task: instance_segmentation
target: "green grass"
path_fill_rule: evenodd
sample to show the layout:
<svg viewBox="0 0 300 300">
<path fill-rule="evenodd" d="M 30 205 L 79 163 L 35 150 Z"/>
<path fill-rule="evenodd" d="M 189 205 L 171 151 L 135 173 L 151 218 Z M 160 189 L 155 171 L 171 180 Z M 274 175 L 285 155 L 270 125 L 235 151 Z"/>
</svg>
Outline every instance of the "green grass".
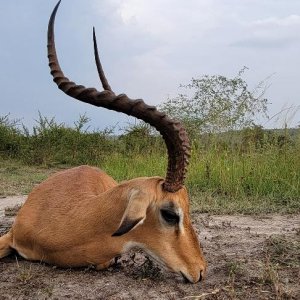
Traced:
<svg viewBox="0 0 300 300">
<path fill-rule="evenodd" d="M 123 154 L 114 153 L 105 159 L 99 167 L 107 172 L 107 173 L 118 181 L 126 180 L 138 177 L 161 176 L 165 176 L 166 164 L 166 159 L 165 155 L 159 156 L 159 154 L 148 154 L 146 155 L 138 154 L 127 156 L 121 155 Z"/>
<path fill-rule="evenodd" d="M 27 166 L 17 161 L 11 160 L 4 160 L 0 158 L 0 197 L 10 196 L 15 195 L 23 195 L 27 194 L 31 191 L 33 187 L 48 177 L 52 173 L 58 169 L 51 169 L 33 166 Z"/>
<path fill-rule="evenodd" d="M 190 195 L 193 208 L 204 212 L 225 213 L 259 213 L 278 212 L 291 213 L 300 211 L 300 130 L 268 131 L 261 128 L 256 128 L 232 132 L 227 132 L 211 135 L 210 134 L 193 137 L 191 158 L 186 182 Z M 59 169 L 78 165 L 87 164 L 100 167 L 116 180 L 121 181 L 144 176 L 165 176 L 167 161 L 165 145 L 160 137 L 153 135 L 147 126 L 141 125 L 129 127 L 122 136 L 111 136 L 111 132 L 107 131 L 87 132 L 81 131 L 80 126 L 75 128 L 67 127 L 63 124 L 57 124 L 54 119 L 49 120 L 41 116 L 31 135 L 28 131 L 23 132 L 14 125 L 7 117 L 0 119 L 0 196 L 19 194 L 27 194 L 34 186 Z"/>
<path fill-rule="evenodd" d="M 189 174 L 187 181 L 194 206 L 203 211 L 225 213 L 237 212 L 248 213 L 271 212 L 293 212 L 300 211 L 300 151 L 295 148 L 288 149 L 283 153 L 277 149 L 270 147 L 261 151 L 238 154 L 235 152 L 225 152 L 219 153 L 213 150 L 205 153 L 194 153 L 189 170 Z"/>
<path fill-rule="evenodd" d="M 291 154 L 284 159 L 279 157 L 275 162 L 269 153 L 245 157 L 227 156 L 214 156 L 211 152 L 198 158 L 193 157 L 189 169 L 189 173 L 186 184 L 189 191 L 193 210 L 212 213 L 245 213 L 249 214 L 258 213 L 295 213 L 300 211 L 299 171 L 300 167 L 296 161 L 290 161 L 295 158 Z M 94 164 L 101 168 L 118 181 L 121 181 L 144 176 L 164 176 L 166 168 L 166 158 L 154 154 L 146 155 L 136 155 L 124 157 L 120 154 L 114 153 L 102 161 L 101 165 Z M 46 178 L 52 173 L 61 169 L 56 166 L 55 168 L 28 166 L 13 160 L 1 160 L 0 173 L 0 196 L 27 194 L 37 184 Z M 209 161 L 211 169 L 209 176 L 205 165 Z M 250 173 L 249 177 L 243 180 L 242 176 L 247 177 L 246 171 Z M 284 167 L 289 168 L 289 172 L 284 172 Z M 292 174 L 289 182 L 288 175 Z M 63 168 L 69 167 L 64 165 Z"/>
</svg>

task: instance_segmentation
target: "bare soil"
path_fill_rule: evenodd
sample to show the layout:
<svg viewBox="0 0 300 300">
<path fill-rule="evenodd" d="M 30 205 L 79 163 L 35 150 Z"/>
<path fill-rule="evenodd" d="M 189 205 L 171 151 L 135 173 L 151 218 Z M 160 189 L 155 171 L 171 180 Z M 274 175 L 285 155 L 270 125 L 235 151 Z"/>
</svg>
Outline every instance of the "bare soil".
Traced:
<svg viewBox="0 0 300 300">
<path fill-rule="evenodd" d="M 25 260 L 15 254 L 0 260 L 0 299 L 300 299 L 300 215 L 266 215 L 262 216 L 226 215 L 218 216 L 193 212 L 192 217 L 194 225 L 199 235 L 209 267 L 206 279 L 198 284 L 187 284 L 178 276 L 163 271 L 140 251 L 131 252 L 125 255 L 112 267 L 105 271 L 97 271 L 91 268 L 69 269 L 63 269 L 41 263 L 33 263 Z M 14 209 L 5 209 L 23 201 L 24 197 L 12 197 L 0 199 L 0 236 L 8 230 L 14 218 Z"/>
</svg>

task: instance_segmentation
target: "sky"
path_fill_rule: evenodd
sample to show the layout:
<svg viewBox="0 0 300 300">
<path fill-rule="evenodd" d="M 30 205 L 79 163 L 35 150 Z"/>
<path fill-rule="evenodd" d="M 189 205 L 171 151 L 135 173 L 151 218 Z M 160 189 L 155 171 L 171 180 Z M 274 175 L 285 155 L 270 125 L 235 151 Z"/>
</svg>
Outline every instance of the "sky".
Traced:
<svg viewBox="0 0 300 300">
<path fill-rule="evenodd" d="M 300 124 L 300 0 L 85 0 L 62 0 L 56 19 L 55 29 L 57 50 L 60 63 L 65 75 L 78 84 L 101 89 L 94 61 L 92 38 L 92 26 L 96 28 L 100 56 L 105 72 L 115 93 L 125 93 L 131 98 L 143 98 L 147 104 L 157 105 L 181 92 L 179 88 L 180 84 L 188 84 L 192 78 L 199 78 L 203 75 L 222 75 L 233 78 L 243 66 L 249 67 L 244 77 L 251 91 L 262 80 L 268 78 L 269 87 L 265 95 L 269 100 L 269 115 L 274 117 L 269 121 L 258 119 L 264 127 L 281 127 L 286 121 L 290 127 Z M 18 119 L 28 127 L 32 127 L 38 118 L 38 112 L 47 117 L 55 117 L 57 121 L 72 125 L 84 112 L 91 120 L 91 127 L 97 129 L 113 126 L 121 128 L 136 120 L 123 114 L 113 112 L 85 104 L 67 96 L 56 87 L 49 72 L 46 49 L 46 39 L 48 19 L 57 1 L 25 0 L 0 1 L 0 34 L 1 38 L 0 53 L 0 117 L 9 114 L 11 119 Z"/>
</svg>

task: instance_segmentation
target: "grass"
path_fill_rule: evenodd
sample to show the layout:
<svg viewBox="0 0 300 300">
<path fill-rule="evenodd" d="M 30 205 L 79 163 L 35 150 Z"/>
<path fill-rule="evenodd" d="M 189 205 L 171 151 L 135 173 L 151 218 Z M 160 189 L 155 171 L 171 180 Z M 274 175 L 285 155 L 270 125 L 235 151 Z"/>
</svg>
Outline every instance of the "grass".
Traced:
<svg viewBox="0 0 300 300">
<path fill-rule="evenodd" d="M 112 153 L 112 155 L 106 157 L 99 167 L 107 172 L 107 173 L 118 181 L 126 180 L 138 177 L 151 176 L 165 176 L 166 164 L 166 159 L 165 154 L 159 157 L 157 153 L 152 153 L 145 155 L 139 154 L 137 153 L 133 155 L 128 156 L 118 153 Z"/>
<path fill-rule="evenodd" d="M 265 250 L 268 255 L 270 259 L 271 263 L 275 264 L 280 267 L 300 268 L 300 239 L 299 232 L 297 232 L 297 239 L 293 240 L 287 239 L 282 236 L 272 236 L 266 240 Z"/>
<path fill-rule="evenodd" d="M 193 209 L 204 212 L 219 213 L 294 213 L 300 211 L 300 151 L 296 152 L 297 148 L 291 148 L 282 153 L 275 147 L 270 147 L 259 152 L 243 153 L 239 155 L 235 152 L 223 150 L 221 154 L 217 150 L 203 151 L 193 151 L 186 183 L 189 191 Z M 144 155 L 138 154 L 130 156 L 125 156 L 121 154 L 114 153 L 103 161 L 101 167 L 113 177 L 119 181 L 142 176 L 164 176 L 166 168 L 166 156 L 155 153 Z"/>
<path fill-rule="evenodd" d="M 203 190 L 209 190 L 213 193 L 236 197 L 249 196 L 262 196 L 267 195 L 273 198 L 299 198 L 300 184 L 300 154 L 297 148 L 288 149 L 283 153 L 273 146 L 268 148 L 244 153 L 239 153 L 238 151 L 226 150 L 218 151 L 214 149 L 210 149 L 204 152 L 199 151 L 193 154 L 188 181 L 189 184 Z"/>
<path fill-rule="evenodd" d="M 187 179 L 187 185 L 189 192 L 193 210 L 204 212 L 222 214 L 245 213 L 245 214 L 268 213 L 296 213 L 300 211 L 300 200 L 299 191 L 295 188 L 299 183 L 298 175 L 293 175 L 294 179 L 288 185 L 283 182 L 288 181 L 287 174 L 277 169 L 278 163 L 269 164 L 270 169 L 266 171 L 267 167 L 267 163 L 262 164 L 253 169 L 253 174 L 249 181 L 256 179 L 256 183 L 252 182 L 252 190 L 248 194 L 243 187 L 239 176 L 241 161 L 231 162 L 237 166 L 234 169 L 226 168 L 220 160 L 215 163 L 211 175 L 211 181 L 205 177 L 205 160 L 201 161 L 199 156 L 199 159 L 194 158 L 191 162 L 189 175 Z M 0 197 L 23 194 L 28 194 L 35 185 L 39 183 L 58 170 L 70 167 L 65 165 L 52 167 L 34 166 L 25 165 L 15 160 L 10 160 L 2 159 L 0 162 Z M 143 176 L 164 176 L 166 165 L 166 158 L 159 159 L 157 155 L 153 154 L 145 156 L 139 155 L 132 157 L 122 157 L 122 155 L 115 153 L 103 160 L 101 168 L 118 181 L 126 180 Z M 296 174 L 298 166 L 295 162 L 290 161 L 285 165 L 290 166 L 290 173 Z M 249 165 L 256 162 L 255 158 L 246 162 Z M 281 180 L 277 180 L 273 179 L 281 176 Z M 232 156 L 232 160 L 239 160 Z M 268 180 L 272 173 L 272 179 Z M 275 180 L 276 184 L 272 184 Z"/>
<path fill-rule="evenodd" d="M 298 285 L 299 279 L 300 257 L 300 239 L 295 239 L 287 238 L 284 236 L 270 236 L 265 242 L 265 261 L 263 265 L 262 279 L 262 283 L 270 286 L 273 292 L 277 299 L 290 299 L 289 291 L 285 287 L 286 281 L 284 280 L 288 277 L 291 278 L 287 280 L 292 284 Z"/>
<path fill-rule="evenodd" d="M 295 199 L 288 200 L 288 205 L 285 200 L 281 201 L 275 200 L 272 198 L 266 196 L 264 197 L 252 197 L 248 196 L 238 197 L 229 197 L 217 195 L 213 195 L 207 192 L 201 192 L 193 191 L 190 197 L 192 205 L 192 209 L 201 212 L 205 213 L 226 214 L 233 214 L 237 213 L 246 214 L 253 214 L 276 213 L 297 213 L 300 211 L 300 207 L 299 200 Z"/>
<path fill-rule="evenodd" d="M 297 287 L 299 278 L 300 258 L 300 240 L 294 239 L 290 236 L 286 237 L 282 235 L 274 235 L 267 238 L 263 243 L 263 253 L 257 253 L 251 260 L 231 260 L 224 264 L 225 275 L 227 278 L 226 284 L 221 288 L 216 289 L 206 295 L 217 295 L 216 299 L 223 299 L 225 293 L 227 299 L 240 299 L 250 294 L 255 299 L 296 299 Z M 201 299 L 201 296 L 194 298 Z M 202 297 L 207 296 L 203 294 Z"/>
<path fill-rule="evenodd" d="M 57 171 L 57 169 L 50 169 L 42 167 L 30 166 L 25 165 L 17 161 L 13 160 L 4 160 L 0 158 L 0 197 L 3 197 L 15 195 L 21 195 L 28 194 L 32 189 L 36 185 L 48 177 L 53 172 Z"/>
<path fill-rule="evenodd" d="M 220 213 L 295 213 L 300 211 L 300 129 L 277 131 L 267 131 L 259 127 L 253 129 L 209 135 L 195 136 L 192 140 L 192 151 L 186 184 L 189 191 L 193 209 L 205 212 Z M 121 181 L 144 176 L 165 176 L 167 161 L 165 146 L 161 138 L 153 135 L 147 126 L 143 125 L 129 127 L 122 136 L 115 137 L 108 131 L 86 132 L 81 129 L 85 124 L 85 119 L 74 128 L 67 127 L 63 124 L 57 124 L 54 119 L 48 120 L 40 115 L 38 125 L 33 128 L 33 133 L 16 128 L 15 123 L 10 121 L 7 117 L 0 119 L 0 198 L 8 195 L 27 194 L 37 184 L 59 169 L 78 165 L 87 164 L 100 167 L 118 181 Z"/>
</svg>

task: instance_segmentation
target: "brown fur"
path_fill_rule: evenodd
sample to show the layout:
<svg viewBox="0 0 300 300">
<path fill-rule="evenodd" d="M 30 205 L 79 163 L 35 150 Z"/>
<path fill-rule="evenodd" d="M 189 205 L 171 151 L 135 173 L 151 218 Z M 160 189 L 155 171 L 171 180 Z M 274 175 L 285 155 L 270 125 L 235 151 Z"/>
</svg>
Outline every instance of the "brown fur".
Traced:
<svg viewBox="0 0 300 300">
<path fill-rule="evenodd" d="M 185 187 L 174 193 L 164 192 L 162 188 L 163 179 L 158 177 L 133 179 L 119 184 L 104 172 L 98 169 L 86 166 L 82 166 L 58 173 L 43 182 L 32 191 L 18 214 L 10 232 L 0 238 L 0 257 L 7 256 L 13 248 L 27 259 L 42 261 L 64 267 L 72 267 L 94 265 L 99 269 L 107 267 L 114 258 L 133 246 L 139 246 L 172 271 L 183 274 L 192 282 L 196 282 L 204 275 L 206 264 L 201 251 L 197 237 L 192 227 L 189 215 L 189 204 L 188 197 Z M 182 212 L 183 218 L 182 225 L 172 226 L 165 224 L 160 214 L 161 207 L 171 202 Z M 111 236 L 127 222 L 133 221 L 133 219 L 142 221 L 126 233 L 119 236 Z"/>
</svg>

